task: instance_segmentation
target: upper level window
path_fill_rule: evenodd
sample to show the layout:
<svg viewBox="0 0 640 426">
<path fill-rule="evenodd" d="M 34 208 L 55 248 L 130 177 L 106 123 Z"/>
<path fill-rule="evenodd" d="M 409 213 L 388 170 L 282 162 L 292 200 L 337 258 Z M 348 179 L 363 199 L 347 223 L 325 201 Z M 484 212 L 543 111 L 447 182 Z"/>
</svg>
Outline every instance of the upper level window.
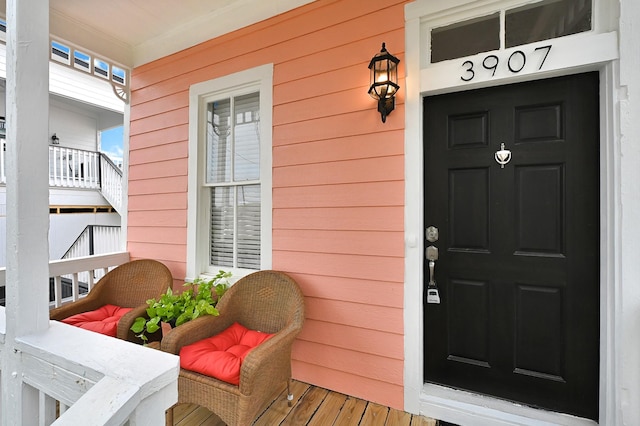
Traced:
<svg viewBox="0 0 640 426">
<path fill-rule="evenodd" d="M 473 55 L 478 53 L 507 48 L 592 30 L 592 0 L 543 0 L 531 4 L 436 28 L 431 29 L 431 63 Z M 503 39 L 501 39 L 501 28 L 503 22 L 504 28 Z"/>
<path fill-rule="evenodd" d="M 272 80 L 272 65 L 256 68 L 192 86 L 190 92 L 189 195 L 187 258 L 187 278 L 193 278 L 203 273 L 216 273 L 220 269 L 233 271 L 235 276 L 241 276 L 248 271 L 271 268 L 271 140 Z"/>
<path fill-rule="evenodd" d="M 126 87 L 128 83 L 125 69 L 116 66 L 105 60 L 92 57 L 91 55 L 80 50 L 69 43 L 51 40 L 50 45 L 50 56 L 51 60 L 69 67 L 83 71 L 87 73 L 115 83 L 120 86 Z"/>
</svg>

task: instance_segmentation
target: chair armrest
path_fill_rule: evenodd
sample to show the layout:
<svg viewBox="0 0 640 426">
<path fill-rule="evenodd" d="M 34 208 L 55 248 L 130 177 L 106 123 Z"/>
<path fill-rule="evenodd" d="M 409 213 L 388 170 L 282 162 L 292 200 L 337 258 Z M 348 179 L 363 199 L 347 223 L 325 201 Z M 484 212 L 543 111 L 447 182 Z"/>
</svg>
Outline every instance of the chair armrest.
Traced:
<svg viewBox="0 0 640 426">
<path fill-rule="evenodd" d="M 136 307 L 122 317 L 118 323 L 117 332 L 117 338 L 140 344 L 143 343 L 142 339 L 138 338 L 134 332 L 130 330 L 137 317 L 141 317 L 148 318 L 146 311 L 149 305 L 145 304 Z M 161 333 L 155 333 L 148 337 L 150 341 L 154 341 L 158 340 L 162 337 Z"/>
<path fill-rule="evenodd" d="M 167 352 L 178 355 L 182 347 L 206 338 L 211 337 L 221 332 L 235 322 L 230 317 L 221 315 L 219 316 L 205 315 L 173 328 L 172 330 L 163 337 L 161 344 L 161 350 Z"/>
<path fill-rule="evenodd" d="M 293 325 L 289 325 L 269 339 L 250 351 L 242 363 L 240 374 L 240 392 L 244 395 L 266 392 L 270 392 L 274 383 L 288 379 L 291 374 L 291 351 L 292 345 L 296 337 L 300 332 L 299 328 Z"/>
<path fill-rule="evenodd" d="M 92 299 L 89 295 L 77 301 L 66 304 L 54 309 L 50 310 L 50 319 L 55 320 L 61 320 L 71 316 L 77 314 L 94 310 L 104 306 L 103 302 L 94 297 Z"/>
</svg>

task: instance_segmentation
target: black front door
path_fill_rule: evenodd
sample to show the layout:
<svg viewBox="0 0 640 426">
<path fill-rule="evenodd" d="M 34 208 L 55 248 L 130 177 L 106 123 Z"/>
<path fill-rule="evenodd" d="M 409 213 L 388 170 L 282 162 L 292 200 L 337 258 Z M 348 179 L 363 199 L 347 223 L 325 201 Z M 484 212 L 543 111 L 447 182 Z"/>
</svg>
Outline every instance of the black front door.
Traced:
<svg viewBox="0 0 640 426">
<path fill-rule="evenodd" d="M 425 381 L 486 394 L 534 406 L 598 419 L 599 337 L 599 168 L 598 73 L 591 73 L 424 98 L 424 194 L 425 226 L 438 228 L 438 236 L 425 241 L 425 246 L 438 247 L 434 275 L 441 303 L 425 303 L 424 332 L 424 353 Z M 429 280 L 429 266 L 425 260 L 425 291 Z"/>
</svg>

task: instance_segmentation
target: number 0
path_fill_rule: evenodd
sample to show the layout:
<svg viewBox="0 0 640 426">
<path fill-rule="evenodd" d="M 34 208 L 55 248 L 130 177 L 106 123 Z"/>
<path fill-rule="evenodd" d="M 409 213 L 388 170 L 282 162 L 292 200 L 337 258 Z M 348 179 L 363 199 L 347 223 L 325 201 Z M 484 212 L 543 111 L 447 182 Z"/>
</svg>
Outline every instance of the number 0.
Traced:
<svg viewBox="0 0 640 426">
<path fill-rule="evenodd" d="M 508 67 L 511 72 L 516 73 L 520 72 L 524 67 L 526 63 L 526 56 L 522 51 L 518 50 L 517 50 L 510 55 L 508 61 Z M 518 54 L 521 58 L 521 62 L 522 62 L 519 68 L 514 68 L 512 65 L 512 59 Z"/>
</svg>

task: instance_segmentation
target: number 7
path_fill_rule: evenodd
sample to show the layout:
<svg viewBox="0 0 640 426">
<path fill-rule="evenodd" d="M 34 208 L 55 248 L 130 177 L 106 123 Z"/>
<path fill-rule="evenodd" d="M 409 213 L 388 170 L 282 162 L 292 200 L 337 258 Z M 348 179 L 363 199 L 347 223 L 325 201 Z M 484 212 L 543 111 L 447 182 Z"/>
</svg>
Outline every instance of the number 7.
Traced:
<svg viewBox="0 0 640 426">
<path fill-rule="evenodd" d="M 552 47 L 552 45 L 545 45 L 547 46 L 542 46 L 535 49 L 533 50 L 536 51 L 546 49 L 546 51 L 538 69 L 539 70 L 541 70 L 545 62 Z"/>
</svg>

